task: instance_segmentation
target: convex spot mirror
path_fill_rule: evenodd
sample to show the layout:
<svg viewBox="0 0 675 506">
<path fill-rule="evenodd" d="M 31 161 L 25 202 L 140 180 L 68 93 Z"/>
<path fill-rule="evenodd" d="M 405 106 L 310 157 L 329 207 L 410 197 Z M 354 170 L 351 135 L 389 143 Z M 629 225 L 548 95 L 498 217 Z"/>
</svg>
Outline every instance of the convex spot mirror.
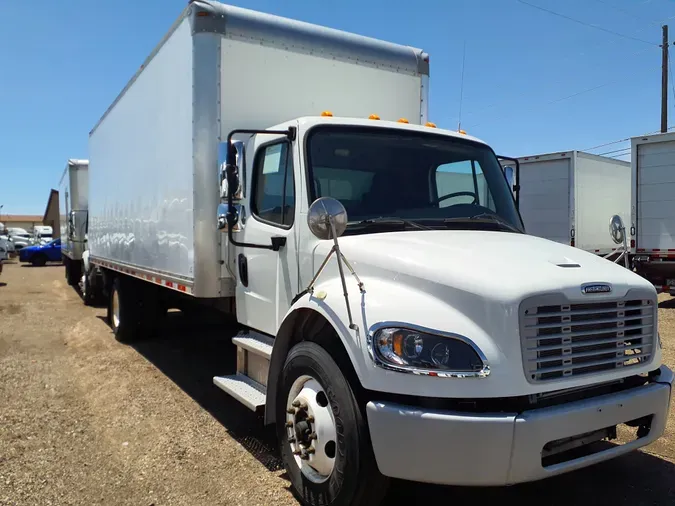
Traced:
<svg viewBox="0 0 675 506">
<path fill-rule="evenodd" d="M 623 243 L 624 239 L 625 230 L 623 222 L 619 215 L 615 215 L 610 218 L 609 225 L 609 229 L 610 235 L 614 243 L 619 244 Z"/>
<path fill-rule="evenodd" d="M 328 197 L 321 197 L 313 202 L 309 208 L 307 220 L 309 228 L 313 235 L 319 239 L 324 240 L 333 239 L 341 236 L 345 231 L 348 221 L 347 213 L 344 207 L 338 200 Z"/>
</svg>

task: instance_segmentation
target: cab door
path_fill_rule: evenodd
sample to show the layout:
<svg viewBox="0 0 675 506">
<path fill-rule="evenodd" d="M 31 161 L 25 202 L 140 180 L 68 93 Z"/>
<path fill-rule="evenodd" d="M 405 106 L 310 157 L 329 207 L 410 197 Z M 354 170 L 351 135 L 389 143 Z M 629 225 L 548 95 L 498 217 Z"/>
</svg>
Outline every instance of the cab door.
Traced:
<svg viewBox="0 0 675 506">
<path fill-rule="evenodd" d="M 245 213 L 240 218 L 241 231 L 234 233 L 237 242 L 265 246 L 261 248 L 247 246 L 235 246 L 236 292 L 237 320 L 242 323 L 267 334 L 274 335 L 293 298 L 298 292 L 297 236 L 295 223 L 297 186 L 294 171 L 296 164 L 292 142 L 285 136 L 258 134 L 247 146 L 254 146 L 253 153 L 247 149 L 247 168 L 246 172 Z M 277 251 L 267 248 L 273 241 L 281 246 Z"/>
</svg>

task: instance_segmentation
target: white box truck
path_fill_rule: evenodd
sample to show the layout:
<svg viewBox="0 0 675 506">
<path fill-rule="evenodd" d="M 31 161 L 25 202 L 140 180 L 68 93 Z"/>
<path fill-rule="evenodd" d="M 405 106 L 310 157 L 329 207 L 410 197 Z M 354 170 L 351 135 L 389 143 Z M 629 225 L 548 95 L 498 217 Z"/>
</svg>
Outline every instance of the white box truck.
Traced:
<svg viewBox="0 0 675 506">
<path fill-rule="evenodd" d="M 637 272 L 646 278 L 656 286 L 657 291 L 674 294 L 675 288 L 675 193 L 675 133 L 665 133 L 632 138 L 631 143 L 632 173 L 631 214 L 631 245 L 634 255 L 634 266 Z"/>
<path fill-rule="evenodd" d="M 59 184 L 59 220 L 61 243 L 61 251 L 65 268 L 65 273 L 68 284 L 75 287 L 80 281 L 83 270 L 82 263 L 82 256 L 86 248 L 86 241 L 88 214 L 88 160 L 74 159 L 69 159 L 63 172 Z"/>
<path fill-rule="evenodd" d="M 155 332 L 167 308 L 209 306 L 234 314 L 241 330 L 231 338 L 237 353 L 237 368 L 213 379 L 216 385 L 276 426 L 281 454 L 293 488 L 304 504 L 377 505 L 390 477 L 441 484 L 502 485 L 541 479 L 605 460 L 650 443 L 664 432 L 674 376 L 661 362 L 655 288 L 633 272 L 581 250 L 523 233 L 512 195 L 493 149 L 474 137 L 437 128 L 427 120 L 428 56 L 420 50 L 213 2 L 193 0 L 90 133 L 90 261 L 102 274 L 110 324 L 117 339 L 131 341 Z M 635 428 L 634 438 L 622 446 L 596 447 L 594 443 L 614 438 L 621 423 Z"/>
<path fill-rule="evenodd" d="M 519 208 L 527 233 L 572 246 L 600 255 L 608 255 L 619 249 L 610 236 L 608 225 L 612 216 L 617 215 L 627 224 L 630 216 L 631 170 L 629 162 L 573 150 L 520 157 L 519 192 Z M 507 161 L 501 163 L 510 170 L 514 166 Z"/>
</svg>

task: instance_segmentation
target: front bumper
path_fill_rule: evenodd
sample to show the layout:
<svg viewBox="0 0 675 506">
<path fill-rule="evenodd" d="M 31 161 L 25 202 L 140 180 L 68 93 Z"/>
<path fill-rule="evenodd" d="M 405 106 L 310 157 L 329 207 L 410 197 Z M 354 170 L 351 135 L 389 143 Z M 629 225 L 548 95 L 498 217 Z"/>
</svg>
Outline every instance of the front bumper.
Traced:
<svg viewBox="0 0 675 506">
<path fill-rule="evenodd" d="M 380 472 L 390 477 L 423 482 L 451 485 L 505 485 L 542 479 L 607 460 L 651 443 L 662 435 L 667 421 L 674 373 L 663 365 L 653 383 L 624 391 L 560 405 L 516 413 L 476 414 L 456 412 L 427 410 L 386 402 L 371 401 L 367 405 L 367 417 L 374 451 Z M 610 445 L 601 451 L 544 467 L 542 463 L 542 450 L 547 443 L 611 427 L 651 415 L 651 428 L 646 436 L 622 445 Z"/>
</svg>

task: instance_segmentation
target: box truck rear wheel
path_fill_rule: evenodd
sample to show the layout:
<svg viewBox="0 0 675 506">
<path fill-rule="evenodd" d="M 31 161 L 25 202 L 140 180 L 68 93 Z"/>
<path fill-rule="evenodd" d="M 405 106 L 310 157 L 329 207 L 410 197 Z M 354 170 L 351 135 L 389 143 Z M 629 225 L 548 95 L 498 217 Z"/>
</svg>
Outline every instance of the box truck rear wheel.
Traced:
<svg viewBox="0 0 675 506">
<path fill-rule="evenodd" d="M 277 432 L 283 461 L 295 493 L 304 504 L 349 505 L 376 505 L 385 493 L 388 480 L 379 473 L 372 450 L 368 429 L 351 386 L 329 353 L 316 343 L 302 342 L 293 347 L 289 353 L 282 371 L 277 401 Z"/>
<path fill-rule="evenodd" d="M 132 342 L 138 339 L 140 334 L 139 315 L 139 304 L 130 280 L 120 277 L 116 277 L 113 282 L 111 288 L 108 309 L 108 320 L 116 339 L 122 342 Z"/>
</svg>

